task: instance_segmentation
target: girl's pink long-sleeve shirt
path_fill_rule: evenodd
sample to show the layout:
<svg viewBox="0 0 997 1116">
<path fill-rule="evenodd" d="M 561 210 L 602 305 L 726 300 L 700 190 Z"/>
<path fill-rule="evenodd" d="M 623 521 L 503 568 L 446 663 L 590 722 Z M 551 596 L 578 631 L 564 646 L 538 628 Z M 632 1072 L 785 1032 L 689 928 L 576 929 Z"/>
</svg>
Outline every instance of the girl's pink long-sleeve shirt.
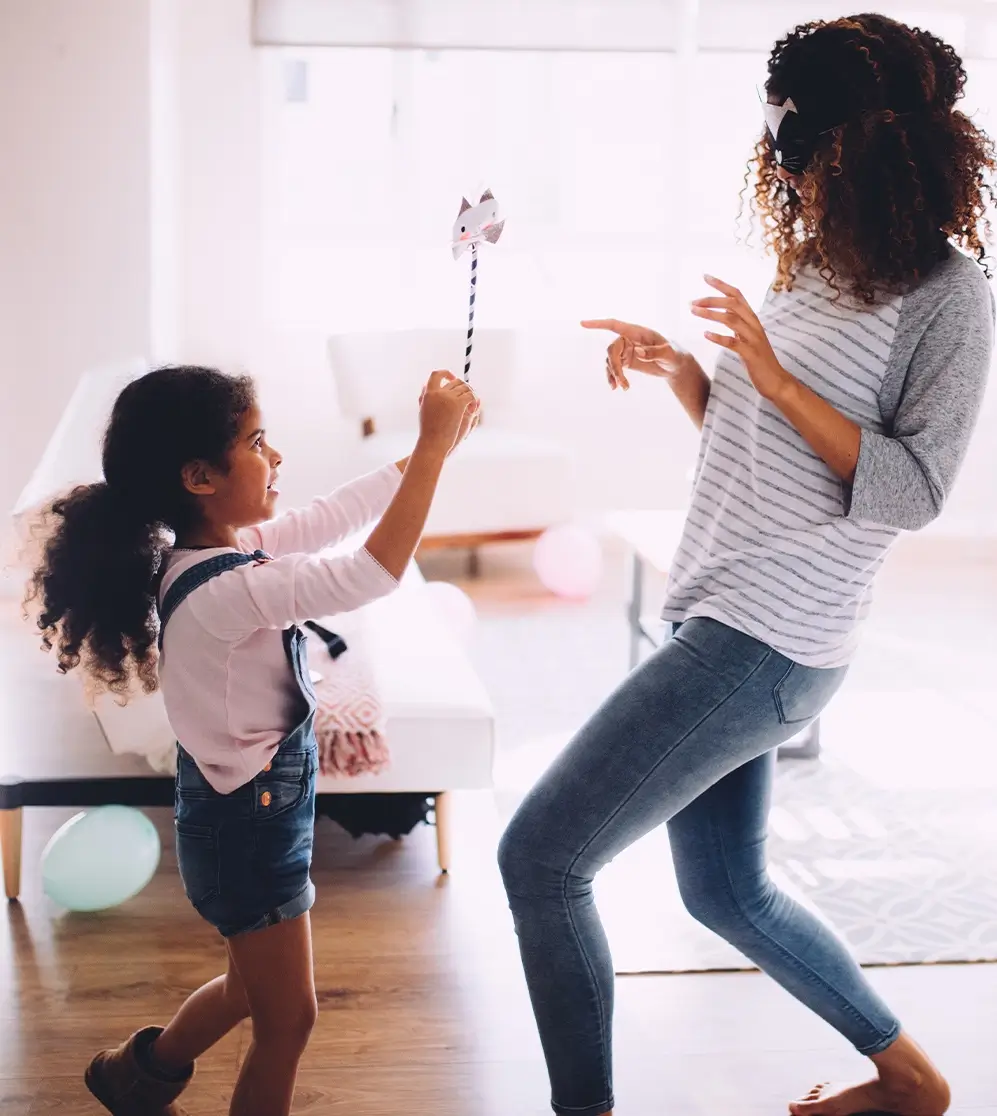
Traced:
<svg viewBox="0 0 997 1116">
<path fill-rule="evenodd" d="M 283 629 L 310 619 L 351 611 L 394 590 L 397 583 L 364 548 L 347 556 L 324 557 L 319 554 L 381 517 L 397 490 L 402 475 L 394 464 L 346 484 L 330 495 L 239 533 L 238 551 L 265 550 L 274 561 L 237 567 L 210 580 L 190 593 L 175 610 L 165 629 L 158 672 L 167 714 L 178 739 L 215 790 L 227 794 L 254 778 L 267 764 L 291 728 L 300 695 L 284 650 Z M 169 588 L 184 571 L 216 555 L 233 552 L 228 547 L 204 550 L 172 550 L 168 555 L 159 597 L 161 605 Z"/>
</svg>

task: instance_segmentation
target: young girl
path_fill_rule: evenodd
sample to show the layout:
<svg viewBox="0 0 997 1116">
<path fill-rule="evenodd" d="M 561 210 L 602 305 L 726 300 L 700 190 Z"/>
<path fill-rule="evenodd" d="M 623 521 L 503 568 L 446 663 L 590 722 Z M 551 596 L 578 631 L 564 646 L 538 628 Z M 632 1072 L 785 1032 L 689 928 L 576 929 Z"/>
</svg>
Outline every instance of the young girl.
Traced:
<svg viewBox="0 0 997 1116">
<path fill-rule="evenodd" d="M 310 505 L 273 519 L 281 454 L 269 445 L 252 381 L 202 367 L 173 367 L 151 372 L 128 385 L 116 399 L 103 444 L 103 481 L 77 488 L 50 508 L 55 524 L 29 594 L 42 600 L 38 623 L 63 672 L 82 666 L 96 685 L 123 694 L 136 678 L 147 693 L 160 686 L 178 743 L 176 834 L 178 862 L 186 893 L 197 911 L 225 937 L 228 971 L 192 994 L 166 1028 L 146 1027 L 115 1049 L 98 1053 L 85 1072 L 88 1089 L 114 1116 L 180 1116 L 178 1098 L 192 1078 L 195 1060 L 247 1016 L 252 1019 L 252 1041 L 231 1100 L 231 1116 L 279 1116 L 290 1111 L 297 1068 L 317 1015 L 309 914 L 314 898 L 311 870 L 317 753 L 313 729 L 314 701 L 299 623 L 328 614 L 353 610 L 393 590 L 417 548 L 445 459 L 478 421 L 478 403 L 469 387 L 445 372 L 433 372 L 420 400 L 420 433 L 411 457 L 353 482 Z M 355 556 L 327 558 L 318 553 L 379 517 L 379 522 Z"/>
<path fill-rule="evenodd" d="M 844 680 L 879 569 L 900 531 L 920 529 L 938 514 L 960 468 L 979 410 L 992 355 L 993 303 L 983 270 L 983 219 L 995 162 L 993 145 L 957 107 L 967 75 L 953 49 L 930 34 L 874 14 L 801 25 L 775 45 L 769 63 L 765 132 L 757 150 L 756 201 L 778 259 L 775 281 L 758 315 L 729 284 L 708 279 L 714 293 L 692 304 L 721 353 L 714 375 L 653 330 L 618 322 L 589 322 L 616 332 L 606 364 L 609 386 L 627 388 L 627 369 L 663 377 L 702 434 L 697 476 L 681 544 L 671 567 L 664 616 L 678 632 L 625 681 L 577 735 L 527 798 L 503 837 L 500 858 L 558 1113 L 601 1116 L 613 1110 L 612 1055 L 613 964 L 592 896 L 595 873 L 640 837 L 666 823 L 680 892 L 689 912 L 736 947 L 872 1060 L 872 1079 L 850 1087 L 818 1086 L 790 1107 L 794 1116 L 839 1116 L 874 1111 L 910 1116 L 941 1116 L 949 1104 L 949 1087 L 829 928 L 779 890 L 767 873 L 765 840 L 776 747 L 818 716 Z"/>
</svg>

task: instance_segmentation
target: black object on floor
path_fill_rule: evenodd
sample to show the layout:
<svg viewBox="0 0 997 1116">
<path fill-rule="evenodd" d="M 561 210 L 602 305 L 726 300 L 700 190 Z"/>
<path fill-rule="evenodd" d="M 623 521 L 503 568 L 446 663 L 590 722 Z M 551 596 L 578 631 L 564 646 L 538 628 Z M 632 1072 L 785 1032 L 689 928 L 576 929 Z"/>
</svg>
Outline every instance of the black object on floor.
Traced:
<svg viewBox="0 0 997 1116">
<path fill-rule="evenodd" d="M 332 819 L 355 838 L 365 835 L 385 835 L 397 839 L 409 833 L 418 825 L 426 822 L 433 807 L 434 796 L 418 793 L 348 794 L 320 796 L 317 801 L 317 813 Z"/>
</svg>

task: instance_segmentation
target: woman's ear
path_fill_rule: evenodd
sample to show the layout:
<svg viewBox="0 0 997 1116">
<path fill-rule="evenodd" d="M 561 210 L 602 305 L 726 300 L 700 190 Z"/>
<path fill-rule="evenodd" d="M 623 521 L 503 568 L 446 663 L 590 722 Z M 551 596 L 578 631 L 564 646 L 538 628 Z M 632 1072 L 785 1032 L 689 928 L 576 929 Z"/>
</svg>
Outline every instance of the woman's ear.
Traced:
<svg viewBox="0 0 997 1116">
<path fill-rule="evenodd" d="M 199 496 L 212 495 L 216 491 L 209 468 L 203 461 L 193 461 L 183 466 L 181 470 L 181 477 L 185 489 L 192 494 Z"/>
</svg>

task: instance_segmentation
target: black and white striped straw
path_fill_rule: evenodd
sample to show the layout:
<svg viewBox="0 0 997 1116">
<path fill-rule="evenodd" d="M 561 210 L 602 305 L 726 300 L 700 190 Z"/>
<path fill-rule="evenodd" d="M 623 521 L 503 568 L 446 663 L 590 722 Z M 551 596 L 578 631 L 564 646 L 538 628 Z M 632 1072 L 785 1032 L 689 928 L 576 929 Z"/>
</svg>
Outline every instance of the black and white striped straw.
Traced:
<svg viewBox="0 0 997 1116">
<path fill-rule="evenodd" d="M 473 337 L 477 274 L 478 254 L 478 245 L 472 242 L 471 249 L 470 290 L 469 303 L 469 314 L 465 356 L 464 381 L 468 383 L 471 358 Z"/>
</svg>

